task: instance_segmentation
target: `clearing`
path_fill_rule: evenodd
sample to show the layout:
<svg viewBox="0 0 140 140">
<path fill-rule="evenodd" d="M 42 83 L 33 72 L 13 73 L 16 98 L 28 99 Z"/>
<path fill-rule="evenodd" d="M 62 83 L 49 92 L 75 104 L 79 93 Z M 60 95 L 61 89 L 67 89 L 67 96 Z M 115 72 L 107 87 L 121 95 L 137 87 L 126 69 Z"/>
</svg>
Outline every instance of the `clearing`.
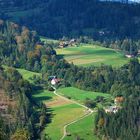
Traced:
<svg viewBox="0 0 140 140">
<path fill-rule="evenodd" d="M 103 47 L 96 45 L 86 44 L 82 44 L 77 47 L 69 47 L 61 49 L 55 49 L 57 53 L 57 54 L 62 56 L 70 63 L 74 63 L 76 65 L 81 66 L 85 66 L 85 67 L 94 65 L 97 66 L 101 65 L 102 64 L 111 65 L 115 67 L 118 67 L 123 65 L 128 62 L 129 59 L 125 57 L 123 53 L 120 52 L 113 49 Z"/>
</svg>

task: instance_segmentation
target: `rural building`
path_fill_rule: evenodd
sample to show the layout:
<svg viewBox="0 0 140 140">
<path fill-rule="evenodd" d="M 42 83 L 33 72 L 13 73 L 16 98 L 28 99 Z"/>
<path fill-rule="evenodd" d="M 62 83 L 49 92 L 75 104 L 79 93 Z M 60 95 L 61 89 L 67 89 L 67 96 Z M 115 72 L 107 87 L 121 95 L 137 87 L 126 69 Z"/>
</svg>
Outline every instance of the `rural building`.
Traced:
<svg viewBox="0 0 140 140">
<path fill-rule="evenodd" d="M 122 96 L 118 96 L 114 99 L 114 103 L 115 105 L 110 106 L 106 108 L 104 108 L 105 112 L 108 113 L 114 113 L 118 112 L 119 109 L 121 109 L 121 105 L 120 107 L 121 103 L 123 103 L 124 99 Z"/>
<path fill-rule="evenodd" d="M 68 41 L 61 41 L 59 44 L 60 49 L 61 48 L 64 48 L 68 46 L 69 45 Z"/>
<path fill-rule="evenodd" d="M 127 58 L 131 58 L 135 56 L 133 55 L 125 55 Z"/>
<path fill-rule="evenodd" d="M 140 50 L 138 50 L 138 55 L 140 55 Z"/>
<path fill-rule="evenodd" d="M 114 103 L 117 105 L 123 103 L 124 99 L 122 96 L 119 96 L 114 99 Z"/>
<path fill-rule="evenodd" d="M 121 108 L 117 106 L 109 106 L 109 107 L 104 109 L 106 113 L 114 113 L 119 112 L 117 111 Z"/>
<path fill-rule="evenodd" d="M 55 85 L 61 81 L 59 78 L 54 78 L 51 80 L 51 84 L 54 85 Z"/>
<path fill-rule="evenodd" d="M 60 41 L 59 46 L 59 48 L 64 48 L 70 46 L 75 46 L 76 44 L 76 39 L 72 39 L 69 41 L 62 41 L 64 40 Z"/>
</svg>

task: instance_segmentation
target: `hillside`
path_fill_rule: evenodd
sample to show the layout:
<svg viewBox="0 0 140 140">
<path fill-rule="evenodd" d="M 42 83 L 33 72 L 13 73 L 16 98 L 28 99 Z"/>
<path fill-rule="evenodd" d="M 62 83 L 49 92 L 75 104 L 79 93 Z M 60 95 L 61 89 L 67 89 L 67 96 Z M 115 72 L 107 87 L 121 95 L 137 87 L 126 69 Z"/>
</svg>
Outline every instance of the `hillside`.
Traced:
<svg viewBox="0 0 140 140">
<path fill-rule="evenodd" d="M 35 119 L 34 117 L 35 113 L 37 117 L 41 116 L 41 111 L 36 112 L 38 111 L 35 110 L 40 109 L 43 107 L 35 105 L 32 101 L 31 95 L 31 91 L 32 92 L 30 84 L 26 81 L 24 81 L 21 75 L 13 68 L 7 68 L 5 71 L 0 65 L 0 139 L 3 140 L 8 139 L 12 140 L 19 139 L 30 139 L 39 138 L 39 133 L 41 129 L 37 123 L 39 123 L 39 118 Z"/>
<path fill-rule="evenodd" d="M 85 36 L 90 36 L 91 38 L 103 40 L 116 39 L 120 39 L 128 37 L 129 38 L 133 38 L 138 39 L 140 36 L 140 11 L 139 13 L 140 5 L 138 4 L 127 4 L 108 2 L 101 2 L 94 0 L 90 0 L 86 1 L 82 0 L 59 0 L 61 1 L 53 0 L 42 0 L 38 1 L 36 0 L 31 3 L 27 1 L 20 1 L 19 4 L 17 0 L 7 7 L 7 4 L 0 5 L 1 12 L 0 18 L 9 19 L 17 22 L 23 25 L 28 25 L 30 28 L 35 29 L 42 35 L 53 38 L 60 38 L 64 36 L 74 37 Z M 7 2 L 2 0 L 3 4 Z"/>
</svg>

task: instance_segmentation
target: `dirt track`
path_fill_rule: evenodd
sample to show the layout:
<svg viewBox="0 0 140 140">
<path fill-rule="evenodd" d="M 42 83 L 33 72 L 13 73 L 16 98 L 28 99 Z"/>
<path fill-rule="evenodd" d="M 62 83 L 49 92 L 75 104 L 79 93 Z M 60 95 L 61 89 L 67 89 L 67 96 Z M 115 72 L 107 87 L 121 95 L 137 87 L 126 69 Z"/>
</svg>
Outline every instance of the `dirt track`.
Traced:
<svg viewBox="0 0 140 140">
<path fill-rule="evenodd" d="M 85 118 L 91 115 L 94 111 L 91 109 L 87 107 L 86 106 L 79 103 L 73 100 L 71 100 L 61 95 L 56 92 L 56 88 L 54 86 L 53 88 L 55 89 L 54 94 L 67 102 L 75 103 L 76 104 L 82 107 L 86 110 L 84 115 L 81 117 L 69 123 L 64 126 L 63 135 L 61 139 L 59 140 L 63 140 L 67 135 L 67 127 Z"/>
</svg>

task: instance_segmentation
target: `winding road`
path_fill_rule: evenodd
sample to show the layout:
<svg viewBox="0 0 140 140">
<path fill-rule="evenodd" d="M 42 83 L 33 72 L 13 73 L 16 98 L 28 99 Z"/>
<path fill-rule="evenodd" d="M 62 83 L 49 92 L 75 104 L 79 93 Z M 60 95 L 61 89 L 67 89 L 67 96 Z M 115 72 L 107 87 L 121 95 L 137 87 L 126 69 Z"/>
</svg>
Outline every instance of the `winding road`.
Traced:
<svg viewBox="0 0 140 140">
<path fill-rule="evenodd" d="M 53 86 L 54 90 L 54 94 L 59 97 L 64 99 L 65 100 L 69 101 L 78 105 L 86 109 L 86 111 L 84 115 L 77 119 L 69 123 L 64 126 L 63 135 L 60 140 L 63 140 L 67 135 L 67 127 L 85 118 L 89 116 L 94 112 L 96 112 L 86 106 L 77 102 L 73 100 L 71 100 L 61 95 L 56 92 L 56 88 L 54 87 Z"/>
</svg>

